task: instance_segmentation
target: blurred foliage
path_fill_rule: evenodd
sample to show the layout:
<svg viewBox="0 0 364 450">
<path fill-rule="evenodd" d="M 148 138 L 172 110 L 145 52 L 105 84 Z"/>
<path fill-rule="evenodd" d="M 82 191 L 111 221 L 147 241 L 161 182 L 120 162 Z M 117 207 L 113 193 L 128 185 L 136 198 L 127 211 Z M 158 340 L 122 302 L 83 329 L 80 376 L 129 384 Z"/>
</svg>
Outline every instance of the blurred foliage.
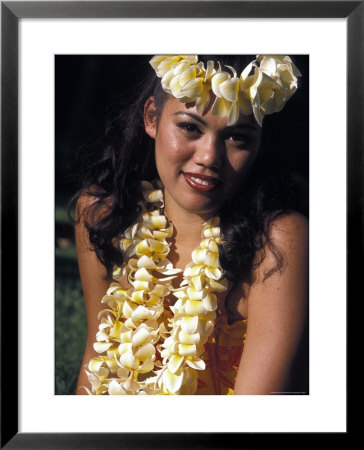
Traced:
<svg viewBox="0 0 364 450">
<path fill-rule="evenodd" d="M 59 395 L 70 395 L 74 394 L 83 354 L 86 337 L 86 321 L 80 282 L 77 280 L 65 279 L 56 280 L 56 329 L 55 333 L 56 343 L 56 364 L 55 393 Z"/>
<path fill-rule="evenodd" d="M 73 239 L 68 237 L 64 239 L 62 231 L 67 230 L 67 235 L 73 235 L 73 228 L 71 224 L 66 224 L 64 215 L 60 212 L 60 208 L 57 208 L 56 215 L 56 250 L 55 254 L 56 260 L 55 269 L 55 395 L 73 395 L 75 392 L 77 381 L 83 355 L 87 332 L 86 327 L 86 318 L 81 283 L 79 277 L 77 262 L 76 251 Z"/>
<path fill-rule="evenodd" d="M 63 224 L 70 225 L 70 221 L 68 216 L 66 207 L 58 206 L 60 207 L 56 207 L 55 212 L 55 216 L 56 224 Z M 73 209 L 72 211 L 71 209 L 72 218 L 74 214 L 74 213 Z"/>
</svg>

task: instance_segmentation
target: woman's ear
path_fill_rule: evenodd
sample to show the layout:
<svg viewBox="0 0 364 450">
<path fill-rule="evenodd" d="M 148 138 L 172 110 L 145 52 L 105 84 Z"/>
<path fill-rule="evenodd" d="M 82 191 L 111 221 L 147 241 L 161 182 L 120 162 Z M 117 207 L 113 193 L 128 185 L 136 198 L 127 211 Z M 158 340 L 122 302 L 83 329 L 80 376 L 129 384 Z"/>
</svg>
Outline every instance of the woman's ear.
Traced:
<svg viewBox="0 0 364 450">
<path fill-rule="evenodd" d="M 157 112 L 154 97 L 150 96 L 147 100 L 144 106 L 144 120 L 145 130 L 148 135 L 152 138 L 155 139 L 156 135 L 157 125 Z"/>
</svg>

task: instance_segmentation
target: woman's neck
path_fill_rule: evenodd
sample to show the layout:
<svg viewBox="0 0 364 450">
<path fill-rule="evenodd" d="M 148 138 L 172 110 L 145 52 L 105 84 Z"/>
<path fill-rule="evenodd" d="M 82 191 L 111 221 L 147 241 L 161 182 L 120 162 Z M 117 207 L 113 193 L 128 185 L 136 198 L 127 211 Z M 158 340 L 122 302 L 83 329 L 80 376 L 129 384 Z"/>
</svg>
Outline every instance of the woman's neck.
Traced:
<svg viewBox="0 0 364 450">
<path fill-rule="evenodd" d="M 191 254 L 194 249 L 198 247 L 201 241 L 201 232 L 204 224 L 210 217 L 181 209 L 177 211 L 175 208 L 168 208 L 167 204 L 164 212 L 169 222 L 172 223 L 174 231 L 170 249 L 170 253 L 168 258 L 172 261 L 175 266 L 183 269 L 187 263 L 191 261 Z"/>
</svg>

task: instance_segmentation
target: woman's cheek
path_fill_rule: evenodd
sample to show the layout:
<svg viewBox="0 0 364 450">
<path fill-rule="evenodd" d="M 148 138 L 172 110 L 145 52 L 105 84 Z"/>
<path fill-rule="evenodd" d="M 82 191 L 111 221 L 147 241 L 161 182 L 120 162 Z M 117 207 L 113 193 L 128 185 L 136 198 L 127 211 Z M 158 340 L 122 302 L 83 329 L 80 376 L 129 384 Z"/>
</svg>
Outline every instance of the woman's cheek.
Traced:
<svg viewBox="0 0 364 450">
<path fill-rule="evenodd" d="M 247 152 L 242 152 L 240 155 L 238 154 L 230 159 L 230 164 L 235 173 L 238 174 L 246 173 L 250 168 L 254 162 L 255 158 L 255 153 L 250 151 L 245 151 Z"/>
<path fill-rule="evenodd" d="M 177 142 L 173 150 L 173 155 L 178 162 L 182 162 L 188 159 L 189 152 L 187 146 Z"/>
<path fill-rule="evenodd" d="M 229 156 L 229 162 L 225 172 L 226 186 L 227 190 L 232 194 L 236 192 L 244 182 L 249 174 L 252 163 L 252 160 L 249 153 L 245 155 L 238 155 L 234 157 Z"/>
<path fill-rule="evenodd" d="M 185 144 L 187 143 L 181 142 L 181 139 L 171 139 L 168 146 L 168 150 L 167 155 L 171 160 L 172 161 L 179 163 L 180 162 L 184 162 L 189 156 L 189 150 L 188 145 Z"/>
<path fill-rule="evenodd" d="M 169 178 L 177 175 L 182 169 L 187 159 L 186 154 L 186 148 L 179 144 L 174 142 L 170 142 L 167 146 L 166 144 L 163 149 L 160 148 L 156 153 L 156 158 L 157 168 L 160 176 L 164 178 Z"/>
</svg>

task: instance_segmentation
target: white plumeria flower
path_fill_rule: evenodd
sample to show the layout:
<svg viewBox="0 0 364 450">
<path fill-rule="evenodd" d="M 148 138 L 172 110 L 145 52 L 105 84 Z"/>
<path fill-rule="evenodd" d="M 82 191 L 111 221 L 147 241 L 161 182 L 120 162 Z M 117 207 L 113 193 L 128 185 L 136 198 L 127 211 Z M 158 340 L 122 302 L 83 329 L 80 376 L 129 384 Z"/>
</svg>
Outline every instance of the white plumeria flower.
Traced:
<svg viewBox="0 0 364 450">
<path fill-rule="evenodd" d="M 245 68 L 239 78 L 234 68 L 226 66 L 232 74 L 221 70 L 220 63 L 218 70 L 215 70 L 213 61 L 208 61 L 205 69 L 203 62 L 198 62 L 196 55 L 156 55 L 149 62 L 161 79 L 161 83 L 163 90 L 177 98 L 182 102 L 189 103 L 195 102 L 197 111 L 202 113 L 210 101 L 210 91 L 216 96 L 211 112 L 218 117 L 226 117 L 228 126 L 236 123 L 241 113 L 246 115 L 253 114 L 259 125 L 262 126 L 262 122 L 265 115 L 280 111 L 288 100 L 297 89 L 297 77 L 302 76 L 289 56 L 277 55 L 260 55 Z"/>
<path fill-rule="evenodd" d="M 185 61 L 189 63 L 189 64 L 193 64 L 197 63 L 197 55 L 155 55 L 150 61 L 150 63 L 156 72 L 159 77 L 162 77 L 170 70 L 178 65 L 181 61 Z"/>
</svg>

